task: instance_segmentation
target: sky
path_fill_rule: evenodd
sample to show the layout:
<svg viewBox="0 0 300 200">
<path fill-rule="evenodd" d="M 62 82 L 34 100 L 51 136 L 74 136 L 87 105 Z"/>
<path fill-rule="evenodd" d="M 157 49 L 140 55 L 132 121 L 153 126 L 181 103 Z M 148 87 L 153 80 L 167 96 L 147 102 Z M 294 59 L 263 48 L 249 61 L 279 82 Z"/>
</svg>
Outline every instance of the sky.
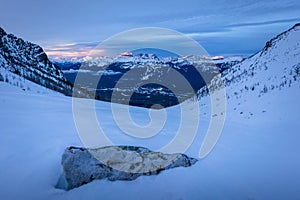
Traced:
<svg viewBox="0 0 300 200">
<path fill-rule="evenodd" d="M 211 55 L 250 55 L 260 50 L 268 40 L 291 27 L 296 23 L 300 23 L 300 0 L 294 0 L 213 0 L 174 0 L 170 1 L 154 0 L 149 1 L 133 0 L 122 1 L 118 0 L 91 0 L 87 1 L 71 0 L 45 0 L 41 1 L 33 0 L 0 0 L 1 9 L 0 16 L 0 26 L 8 32 L 29 41 L 41 45 L 50 57 L 75 57 L 87 55 L 96 45 L 110 37 L 121 32 L 136 28 L 151 27 L 158 27 L 172 29 L 192 38 L 200 44 Z"/>
</svg>

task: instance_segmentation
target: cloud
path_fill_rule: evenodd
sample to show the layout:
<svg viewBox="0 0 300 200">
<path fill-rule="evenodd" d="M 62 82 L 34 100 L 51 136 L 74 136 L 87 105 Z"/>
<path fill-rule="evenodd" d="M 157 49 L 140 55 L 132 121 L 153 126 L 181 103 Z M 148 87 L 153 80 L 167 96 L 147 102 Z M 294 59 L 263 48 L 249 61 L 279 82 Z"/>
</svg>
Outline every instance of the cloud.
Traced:
<svg viewBox="0 0 300 200">
<path fill-rule="evenodd" d="M 233 24 L 226 26 L 229 27 L 237 27 L 254 26 L 271 25 L 285 23 L 293 22 L 295 23 L 300 21 L 300 18 L 292 18 L 290 19 L 285 19 L 275 20 L 267 21 L 253 22 L 249 22 Z"/>
<path fill-rule="evenodd" d="M 92 42 L 90 43 L 73 43 L 59 44 L 51 46 L 45 46 L 44 49 L 48 56 L 53 57 L 51 58 L 62 57 L 78 57 L 78 58 L 87 56 L 90 52 L 90 51 L 96 47 L 98 43 Z"/>
</svg>

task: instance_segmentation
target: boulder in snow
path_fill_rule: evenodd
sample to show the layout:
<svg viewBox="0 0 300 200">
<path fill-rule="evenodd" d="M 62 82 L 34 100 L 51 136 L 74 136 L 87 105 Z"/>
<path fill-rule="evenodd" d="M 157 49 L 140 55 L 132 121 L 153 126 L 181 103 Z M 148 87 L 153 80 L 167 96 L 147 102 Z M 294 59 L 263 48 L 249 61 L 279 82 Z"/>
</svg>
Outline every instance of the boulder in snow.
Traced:
<svg viewBox="0 0 300 200">
<path fill-rule="evenodd" d="M 74 147 L 70 147 L 66 149 L 62 157 L 62 164 L 64 173 L 57 185 L 58 188 L 71 189 L 90 182 L 96 179 L 107 179 L 111 181 L 120 180 L 133 180 L 142 175 L 155 175 L 164 170 L 177 167 L 187 167 L 196 163 L 197 159 L 189 157 L 183 154 L 166 154 L 159 152 L 154 152 L 142 147 L 128 146 L 110 146 L 94 149 L 90 149 Z"/>
</svg>

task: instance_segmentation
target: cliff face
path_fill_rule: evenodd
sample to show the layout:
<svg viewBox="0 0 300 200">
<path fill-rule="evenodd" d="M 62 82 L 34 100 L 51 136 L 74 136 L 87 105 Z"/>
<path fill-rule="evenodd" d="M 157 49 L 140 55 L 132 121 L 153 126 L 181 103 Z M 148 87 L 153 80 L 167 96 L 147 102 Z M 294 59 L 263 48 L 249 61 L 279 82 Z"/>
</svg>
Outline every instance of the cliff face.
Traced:
<svg viewBox="0 0 300 200">
<path fill-rule="evenodd" d="M 17 37 L 12 34 L 7 34 L 0 26 L 0 66 L 7 70 L 38 84 L 53 90 L 57 91 L 66 95 L 72 95 L 72 85 L 67 81 L 62 72 L 59 68 L 50 61 L 45 53 L 41 47 L 35 44 L 25 41 L 22 39 Z"/>
</svg>

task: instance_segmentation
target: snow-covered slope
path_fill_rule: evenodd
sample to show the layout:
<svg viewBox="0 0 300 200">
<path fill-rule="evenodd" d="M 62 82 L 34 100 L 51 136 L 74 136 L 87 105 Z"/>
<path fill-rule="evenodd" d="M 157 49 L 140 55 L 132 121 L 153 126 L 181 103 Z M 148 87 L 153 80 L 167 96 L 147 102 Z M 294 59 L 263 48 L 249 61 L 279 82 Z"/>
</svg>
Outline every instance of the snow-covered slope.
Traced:
<svg viewBox="0 0 300 200">
<path fill-rule="evenodd" d="M 62 96 L 63 94 L 47 88 L 38 84 L 28 80 L 21 76 L 11 72 L 1 67 L 0 68 L 0 82 L 4 82 L 16 87 L 24 91 L 30 91 L 33 93 L 43 94 L 48 95 Z"/>
<path fill-rule="evenodd" d="M 267 42 L 265 48 L 261 51 L 237 64 L 223 72 L 223 76 L 222 79 L 226 88 L 228 102 L 234 104 L 233 112 L 243 118 L 248 118 L 252 117 L 259 112 L 266 112 L 265 103 L 272 101 L 262 97 L 269 93 L 275 93 L 290 87 L 299 87 L 300 77 L 300 24 L 297 24 L 287 31 L 279 35 Z M 200 97 L 206 96 L 207 92 L 206 87 L 200 90 L 199 93 Z M 254 102 L 257 102 L 254 107 Z"/>
<path fill-rule="evenodd" d="M 47 56 L 41 47 L 37 45 L 26 41 L 11 34 L 7 34 L 0 26 L 0 68 L 3 68 L 26 79 L 48 88 L 62 93 L 68 95 L 72 95 L 72 85 L 67 81 L 62 72 L 58 67 L 53 64 L 48 60 Z"/>
<path fill-rule="evenodd" d="M 235 92 L 227 95 L 238 98 L 239 98 L 243 92 L 250 90 L 257 98 L 269 91 L 277 89 L 282 89 L 285 87 L 290 87 L 300 76 L 300 24 L 298 24 L 289 30 L 279 35 L 266 43 L 266 45 L 264 49 L 248 59 L 226 71 L 224 80 L 226 85 L 230 87 L 230 92 Z"/>
<path fill-rule="evenodd" d="M 2 82 L 0 86 L 0 105 L 1 111 L 0 122 L 1 126 L 0 143 L 0 174 L 1 178 L 0 187 L 0 199 L 96 199 L 125 199 L 251 199 L 296 199 L 300 194 L 298 188 L 300 181 L 300 176 L 299 172 L 300 164 L 298 157 L 300 150 L 300 141 L 298 117 L 299 111 L 298 103 L 300 99 L 299 86 L 294 85 L 283 90 L 265 94 L 260 100 L 252 99 L 252 109 L 262 101 L 270 101 L 263 106 L 268 112 L 255 114 L 255 118 L 247 119 L 235 117 L 234 113 L 229 109 L 227 116 L 232 119 L 226 121 L 222 136 L 211 154 L 190 168 L 180 168 L 164 172 L 157 176 L 141 178 L 131 182 L 122 181 L 110 182 L 105 180 L 93 182 L 70 191 L 56 189 L 55 186 L 62 172 L 61 156 L 67 146 L 82 146 L 73 121 L 71 98 L 63 96 L 44 95 L 22 90 Z M 158 136 L 145 140 L 134 139 L 122 133 L 113 120 L 110 109 L 110 104 L 98 101 L 95 105 L 97 114 L 103 128 L 106 132 L 108 137 L 116 144 L 140 145 L 155 150 L 166 144 L 173 138 L 177 128 L 174 124 L 178 124 L 180 120 L 180 110 L 177 106 L 168 108 L 168 124 Z M 208 111 L 205 106 L 201 112 L 201 118 L 199 130 L 193 144 L 186 153 L 187 155 L 197 157 L 200 146 L 209 123 Z M 147 124 L 149 120 L 147 109 L 135 107 L 130 109 L 134 120 L 141 124 Z M 273 115 L 280 111 L 285 110 L 280 119 Z M 264 118 L 269 118 L 269 123 L 261 123 Z M 207 103 L 204 98 L 202 103 Z"/>
</svg>

